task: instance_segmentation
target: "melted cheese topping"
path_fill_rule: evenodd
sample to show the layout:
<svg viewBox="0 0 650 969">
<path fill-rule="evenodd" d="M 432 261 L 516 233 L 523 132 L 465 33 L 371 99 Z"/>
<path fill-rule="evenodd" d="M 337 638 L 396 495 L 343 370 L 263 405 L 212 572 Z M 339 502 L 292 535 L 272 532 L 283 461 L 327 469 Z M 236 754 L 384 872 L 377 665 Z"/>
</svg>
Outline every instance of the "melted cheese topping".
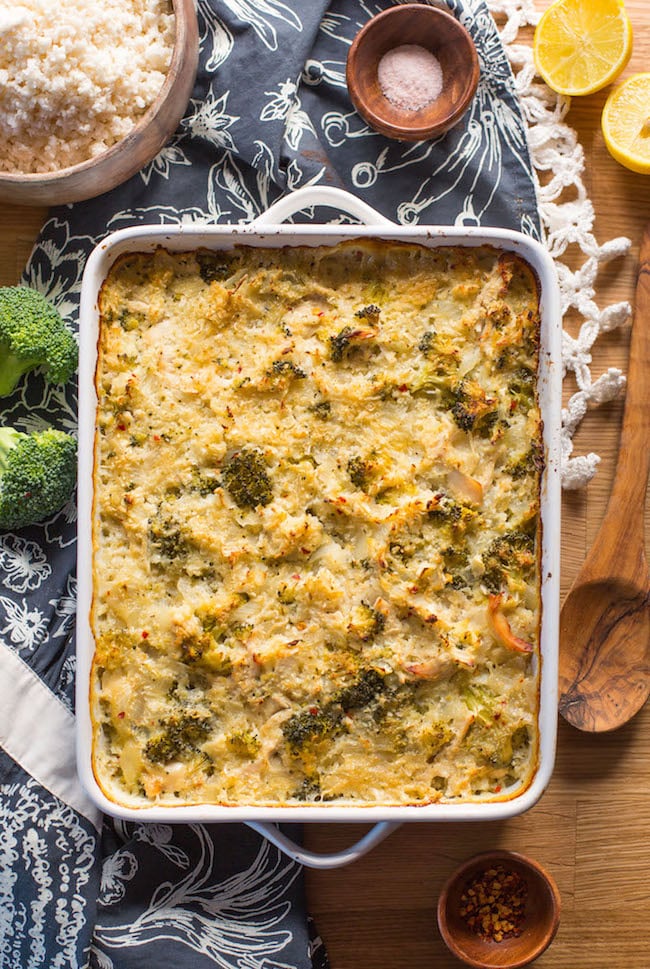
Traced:
<svg viewBox="0 0 650 969">
<path fill-rule="evenodd" d="M 94 766 L 99 782 L 112 799 L 124 804 L 198 803 L 268 805 L 322 802 L 390 805 L 510 798 L 529 784 L 538 761 L 539 497 L 543 452 L 536 389 L 539 335 L 538 285 L 526 262 L 491 248 L 440 248 L 357 240 L 337 246 L 125 255 L 112 268 L 101 293 L 94 525 Z"/>
</svg>

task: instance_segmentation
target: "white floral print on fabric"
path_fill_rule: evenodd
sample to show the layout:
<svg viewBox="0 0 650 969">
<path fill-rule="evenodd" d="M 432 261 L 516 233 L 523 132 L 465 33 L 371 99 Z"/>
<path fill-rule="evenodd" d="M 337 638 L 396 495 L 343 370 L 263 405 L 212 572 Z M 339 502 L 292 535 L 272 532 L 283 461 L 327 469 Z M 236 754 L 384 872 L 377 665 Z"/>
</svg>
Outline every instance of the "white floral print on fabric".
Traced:
<svg viewBox="0 0 650 969">
<path fill-rule="evenodd" d="M 21 653 L 30 653 L 42 641 L 47 628 L 47 623 L 43 613 L 24 598 L 17 601 L 4 596 L 0 596 L 0 635 L 6 637 L 11 644 L 19 648 Z"/>
<path fill-rule="evenodd" d="M 103 865 L 100 886 L 100 903 L 106 905 L 114 904 L 122 899 L 126 892 L 126 883 L 134 877 L 138 869 L 137 859 L 130 851 L 116 851 L 105 859 Z"/>
<path fill-rule="evenodd" d="M 135 839 L 155 846 L 168 860 L 181 869 L 187 869 L 190 863 L 187 853 L 172 843 L 173 835 L 173 828 L 169 825 L 152 823 L 147 825 L 136 825 L 134 832 Z"/>
<path fill-rule="evenodd" d="M 290 907 L 288 893 L 301 870 L 266 841 L 256 842 L 244 839 L 241 857 L 251 859 L 233 874 L 220 880 L 213 878 L 216 859 L 215 839 L 204 825 L 185 826 L 186 851 L 170 853 L 171 828 L 164 825 L 137 825 L 127 850 L 119 850 L 105 863 L 93 949 L 97 966 L 113 965 L 113 953 L 148 945 L 154 954 L 160 943 L 165 943 L 168 962 L 170 949 L 192 953 L 223 969 L 236 969 L 244 965 L 249 969 L 290 969 L 295 964 L 281 955 L 293 944 L 293 933 L 287 922 Z M 152 867 L 157 852 L 159 864 L 169 876 L 174 866 L 185 872 L 181 877 L 169 878 L 155 886 L 144 872 Z M 114 903 L 125 898 L 124 919 L 120 919 Z M 133 918 L 134 907 L 128 893 L 137 898 L 137 917 Z M 149 850 L 137 861 L 136 854 L 144 844 Z M 223 843 L 227 825 L 216 828 Z"/>
<path fill-rule="evenodd" d="M 93 897 L 97 889 L 96 854 L 96 837 L 91 827 L 28 777 L 9 784 L 0 784 L 0 814 L 2 833 L 0 840 L 0 967 L 7 969 L 81 969 L 85 962 L 84 953 L 90 942 L 90 932 L 95 906 Z"/>
<path fill-rule="evenodd" d="M 230 92 L 226 92 L 219 97 L 215 97 L 212 86 L 205 98 L 201 101 L 191 100 L 191 106 L 192 112 L 182 120 L 181 125 L 193 137 L 205 139 L 217 148 L 221 148 L 236 153 L 236 148 L 228 128 L 241 119 L 237 116 L 228 114 L 226 110 Z"/>
<path fill-rule="evenodd" d="M 35 542 L 31 542 L 10 533 L 0 536 L 0 573 L 3 585 L 15 593 L 23 593 L 36 590 L 51 575 L 51 567 L 41 546 Z"/>
</svg>

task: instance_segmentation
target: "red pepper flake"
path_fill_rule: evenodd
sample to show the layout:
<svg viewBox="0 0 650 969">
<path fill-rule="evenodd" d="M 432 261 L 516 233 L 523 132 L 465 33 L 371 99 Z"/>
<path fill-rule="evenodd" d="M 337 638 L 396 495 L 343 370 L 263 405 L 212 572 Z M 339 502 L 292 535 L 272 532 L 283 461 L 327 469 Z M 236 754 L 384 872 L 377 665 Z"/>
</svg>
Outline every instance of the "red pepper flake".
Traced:
<svg viewBox="0 0 650 969">
<path fill-rule="evenodd" d="M 148 631 L 147 630 L 143 630 L 141 634 L 141 635 L 143 639 L 147 639 L 149 635 Z"/>
<path fill-rule="evenodd" d="M 311 550 L 310 549 L 305 547 L 301 547 L 300 551 L 305 555 L 309 555 Z"/>
<path fill-rule="evenodd" d="M 125 713 L 124 711 L 120 711 L 117 715 L 118 718 L 120 719 L 124 719 L 125 715 Z"/>
<path fill-rule="evenodd" d="M 470 929 L 477 935 L 486 940 L 497 942 L 521 935 L 525 919 L 528 889 L 526 881 L 518 872 L 506 869 L 503 865 L 497 864 L 478 873 L 465 887 L 460 900 L 460 914 Z"/>
<path fill-rule="evenodd" d="M 156 442 L 160 442 L 161 438 L 159 435 L 155 434 L 153 436 L 153 440 Z"/>
<path fill-rule="evenodd" d="M 314 716 L 318 715 L 319 711 L 318 707 L 313 706 L 309 708 L 309 713 L 313 716 Z"/>
<path fill-rule="evenodd" d="M 407 384 L 402 384 L 398 386 L 398 390 L 401 392 L 408 392 L 409 388 Z"/>
<path fill-rule="evenodd" d="M 299 575 L 301 574 L 295 573 L 291 575 L 291 578 L 295 580 L 300 580 L 301 576 Z"/>
<path fill-rule="evenodd" d="M 118 423 L 117 428 L 120 431 L 124 431 L 126 430 L 126 426 L 123 424 L 119 424 Z"/>
</svg>

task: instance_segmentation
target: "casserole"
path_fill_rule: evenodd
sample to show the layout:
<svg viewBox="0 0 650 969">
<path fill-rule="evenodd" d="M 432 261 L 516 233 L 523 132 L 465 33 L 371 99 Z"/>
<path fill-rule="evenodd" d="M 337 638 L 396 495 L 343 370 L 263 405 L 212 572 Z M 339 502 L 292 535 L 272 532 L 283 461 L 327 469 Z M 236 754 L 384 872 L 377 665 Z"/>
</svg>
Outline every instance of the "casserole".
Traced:
<svg viewBox="0 0 650 969">
<path fill-rule="evenodd" d="M 355 199 L 332 189 L 311 189 L 286 197 L 252 226 L 170 230 L 138 228 L 117 233 L 103 242 L 90 257 L 82 286 L 80 388 L 78 705 L 80 774 L 84 784 L 102 809 L 122 817 L 144 820 L 169 820 L 244 821 L 257 826 L 280 820 L 380 821 L 383 826 L 372 829 L 364 848 L 388 832 L 390 825 L 405 820 L 499 819 L 524 810 L 537 800 L 549 779 L 553 763 L 555 739 L 559 529 L 559 498 L 558 443 L 561 375 L 559 363 L 560 318 L 556 284 L 551 260 L 540 246 L 523 236 L 497 230 L 473 231 L 424 227 L 413 229 L 392 226 Z M 523 257 L 539 279 L 542 323 L 538 391 L 544 431 L 545 468 L 541 492 L 542 549 L 541 624 L 539 661 L 539 746 L 537 768 L 531 782 L 510 798 L 474 802 L 390 805 L 317 802 L 308 806 L 266 803 L 226 805 L 189 803 L 184 798 L 179 806 L 118 803 L 93 772 L 91 689 L 93 640 L 90 618 L 93 601 L 93 461 L 97 404 L 94 385 L 97 359 L 98 321 L 98 295 L 111 265 L 126 253 L 154 252 L 158 247 L 175 253 L 199 248 L 231 249 L 235 244 L 263 248 L 334 245 L 347 240 L 368 240 L 374 237 L 433 248 L 452 245 L 466 247 L 489 246 Z M 299 229 L 275 224 L 287 215 L 318 203 L 331 205 L 371 223 L 368 227 L 305 226 Z M 310 859 L 304 853 L 294 854 L 301 861 L 325 866 L 335 862 Z M 346 861 L 357 855 L 344 853 Z M 276 844 L 279 837 L 270 829 Z"/>
</svg>

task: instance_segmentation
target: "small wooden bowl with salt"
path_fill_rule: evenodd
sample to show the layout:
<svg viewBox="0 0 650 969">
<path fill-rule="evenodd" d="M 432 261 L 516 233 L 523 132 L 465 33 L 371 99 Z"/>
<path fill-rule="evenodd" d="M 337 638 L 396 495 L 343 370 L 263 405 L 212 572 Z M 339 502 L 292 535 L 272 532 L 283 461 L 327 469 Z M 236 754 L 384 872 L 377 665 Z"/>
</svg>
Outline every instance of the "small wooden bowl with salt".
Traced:
<svg viewBox="0 0 650 969">
<path fill-rule="evenodd" d="M 418 141 L 437 137 L 455 125 L 466 111 L 476 91 L 480 72 L 476 49 L 468 32 L 450 12 L 420 3 L 412 3 L 390 8 L 373 17 L 354 38 L 347 59 L 346 76 L 349 95 L 356 110 L 373 129 L 388 137 L 405 141 Z"/>
</svg>

